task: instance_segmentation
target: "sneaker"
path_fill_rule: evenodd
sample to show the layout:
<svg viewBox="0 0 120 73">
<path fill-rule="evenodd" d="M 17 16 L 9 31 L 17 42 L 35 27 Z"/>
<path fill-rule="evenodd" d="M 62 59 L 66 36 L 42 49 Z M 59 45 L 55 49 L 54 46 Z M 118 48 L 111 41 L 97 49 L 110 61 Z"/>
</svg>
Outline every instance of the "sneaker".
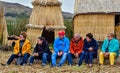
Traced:
<svg viewBox="0 0 120 73">
<path fill-rule="evenodd" d="M 63 65 L 59 65 L 56 67 L 61 67 Z"/>
<path fill-rule="evenodd" d="M 89 64 L 89 68 L 92 68 L 92 64 Z"/>
<path fill-rule="evenodd" d="M 34 64 L 30 63 L 28 64 L 31 66 Z"/>
<path fill-rule="evenodd" d="M 8 64 L 5 64 L 1 63 L 2 66 L 8 66 Z"/>
<path fill-rule="evenodd" d="M 42 66 L 46 66 L 46 63 L 42 63 Z"/>
<path fill-rule="evenodd" d="M 51 65 L 52 66 L 49 66 L 53 68 L 57 66 L 55 65 Z"/>
<path fill-rule="evenodd" d="M 25 66 L 27 64 L 24 64 L 21 66 Z"/>
<path fill-rule="evenodd" d="M 82 65 L 80 64 L 76 65 L 79 67 Z"/>
<path fill-rule="evenodd" d="M 72 66 L 73 64 L 68 63 L 70 64 L 67 65 Z"/>
</svg>

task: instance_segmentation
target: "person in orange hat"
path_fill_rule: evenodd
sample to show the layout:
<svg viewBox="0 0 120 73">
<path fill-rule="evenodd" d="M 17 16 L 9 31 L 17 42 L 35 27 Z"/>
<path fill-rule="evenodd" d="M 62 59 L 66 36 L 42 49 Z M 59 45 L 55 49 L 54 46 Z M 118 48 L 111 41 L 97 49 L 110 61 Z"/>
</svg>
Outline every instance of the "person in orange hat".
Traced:
<svg viewBox="0 0 120 73">
<path fill-rule="evenodd" d="M 69 39 L 65 36 L 65 32 L 63 31 L 59 31 L 58 33 L 58 37 L 55 39 L 54 44 L 54 53 L 52 55 L 52 67 L 55 67 L 56 65 L 56 59 L 57 57 L 61 57 L 61 59 L 58 65 L 58 67 L 62 66 L 63 65 L 65 61 L 69 50 L 70 44 Z"/>
</svg>

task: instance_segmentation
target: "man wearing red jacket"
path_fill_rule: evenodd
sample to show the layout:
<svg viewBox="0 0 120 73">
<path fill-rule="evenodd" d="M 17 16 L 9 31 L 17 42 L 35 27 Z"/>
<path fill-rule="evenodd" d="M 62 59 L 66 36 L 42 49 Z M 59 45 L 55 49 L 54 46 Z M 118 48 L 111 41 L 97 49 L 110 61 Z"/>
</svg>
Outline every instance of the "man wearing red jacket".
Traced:
<svg viewBox="0 0 120 73">
<path fill-rule="evenodd" d="M 83 49 L 84 41 L 79 34 L 75 34 L 73 38 L 70 43 L 70 53 L 68 53 L 68 63 L 69 65 L 73 65 L 72 57 L 73 58 L 80 58 L 80 60 L 78 64 L 79 65 L 83 64 L 82 63 L 82 59 L 83 61 L 84 54 L 82 54 L 83 52 L 82 53 Z"/>
</svg>

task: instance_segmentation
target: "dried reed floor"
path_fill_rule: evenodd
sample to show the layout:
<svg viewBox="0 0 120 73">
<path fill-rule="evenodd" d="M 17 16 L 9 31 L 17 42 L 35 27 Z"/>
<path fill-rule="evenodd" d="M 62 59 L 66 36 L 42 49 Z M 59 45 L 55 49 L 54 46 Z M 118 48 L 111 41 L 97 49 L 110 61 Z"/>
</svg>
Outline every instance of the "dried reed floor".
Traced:
<svg viewBox="0 0 120 73">
<path fill-rule="evenodd" d="M 117 65 L 113 67 L 111 67 L 108 65 L 103 66 L 99 66 L 95 64 L 94 64 L 92 68 L 89 68 L 85 65 L 79 66 L 81 67 L 73 66 L 68 66 L 66 65 L 62 67 L 58 68 L 59 67 L 53 68 L 51 68 L 50 65 L 43 67 L 39 64 L 41 63 L 34 64 L 33 66 L 25 65 L 27 66 L 16 66 L 13 62 L 11 65 L 4 67 L 0 65 L 0 73 L 120 73 L 120 65 Z M 13 52 L 4 52 L 0 51 L 0 63 L 3 62 L 1 63 L 5 63 L 11 54 Z"/>
</svg>

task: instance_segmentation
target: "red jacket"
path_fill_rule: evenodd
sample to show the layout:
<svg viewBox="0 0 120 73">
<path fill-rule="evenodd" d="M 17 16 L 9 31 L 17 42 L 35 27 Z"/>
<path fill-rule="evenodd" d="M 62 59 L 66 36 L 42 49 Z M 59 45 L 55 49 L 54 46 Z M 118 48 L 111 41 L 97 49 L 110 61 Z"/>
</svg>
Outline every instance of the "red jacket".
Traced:
<svg viewBox="0 0 120 73">
<path fill-rule="evenodd" d="M 83 52 L 84 40 L 82 39 L 80 39 L 78 43 L 75 42 L 73 38 L 70 43 L 70 53 L 75 54 L 76 53 L 81 54 L 82 50 Z"/>
</svg>

